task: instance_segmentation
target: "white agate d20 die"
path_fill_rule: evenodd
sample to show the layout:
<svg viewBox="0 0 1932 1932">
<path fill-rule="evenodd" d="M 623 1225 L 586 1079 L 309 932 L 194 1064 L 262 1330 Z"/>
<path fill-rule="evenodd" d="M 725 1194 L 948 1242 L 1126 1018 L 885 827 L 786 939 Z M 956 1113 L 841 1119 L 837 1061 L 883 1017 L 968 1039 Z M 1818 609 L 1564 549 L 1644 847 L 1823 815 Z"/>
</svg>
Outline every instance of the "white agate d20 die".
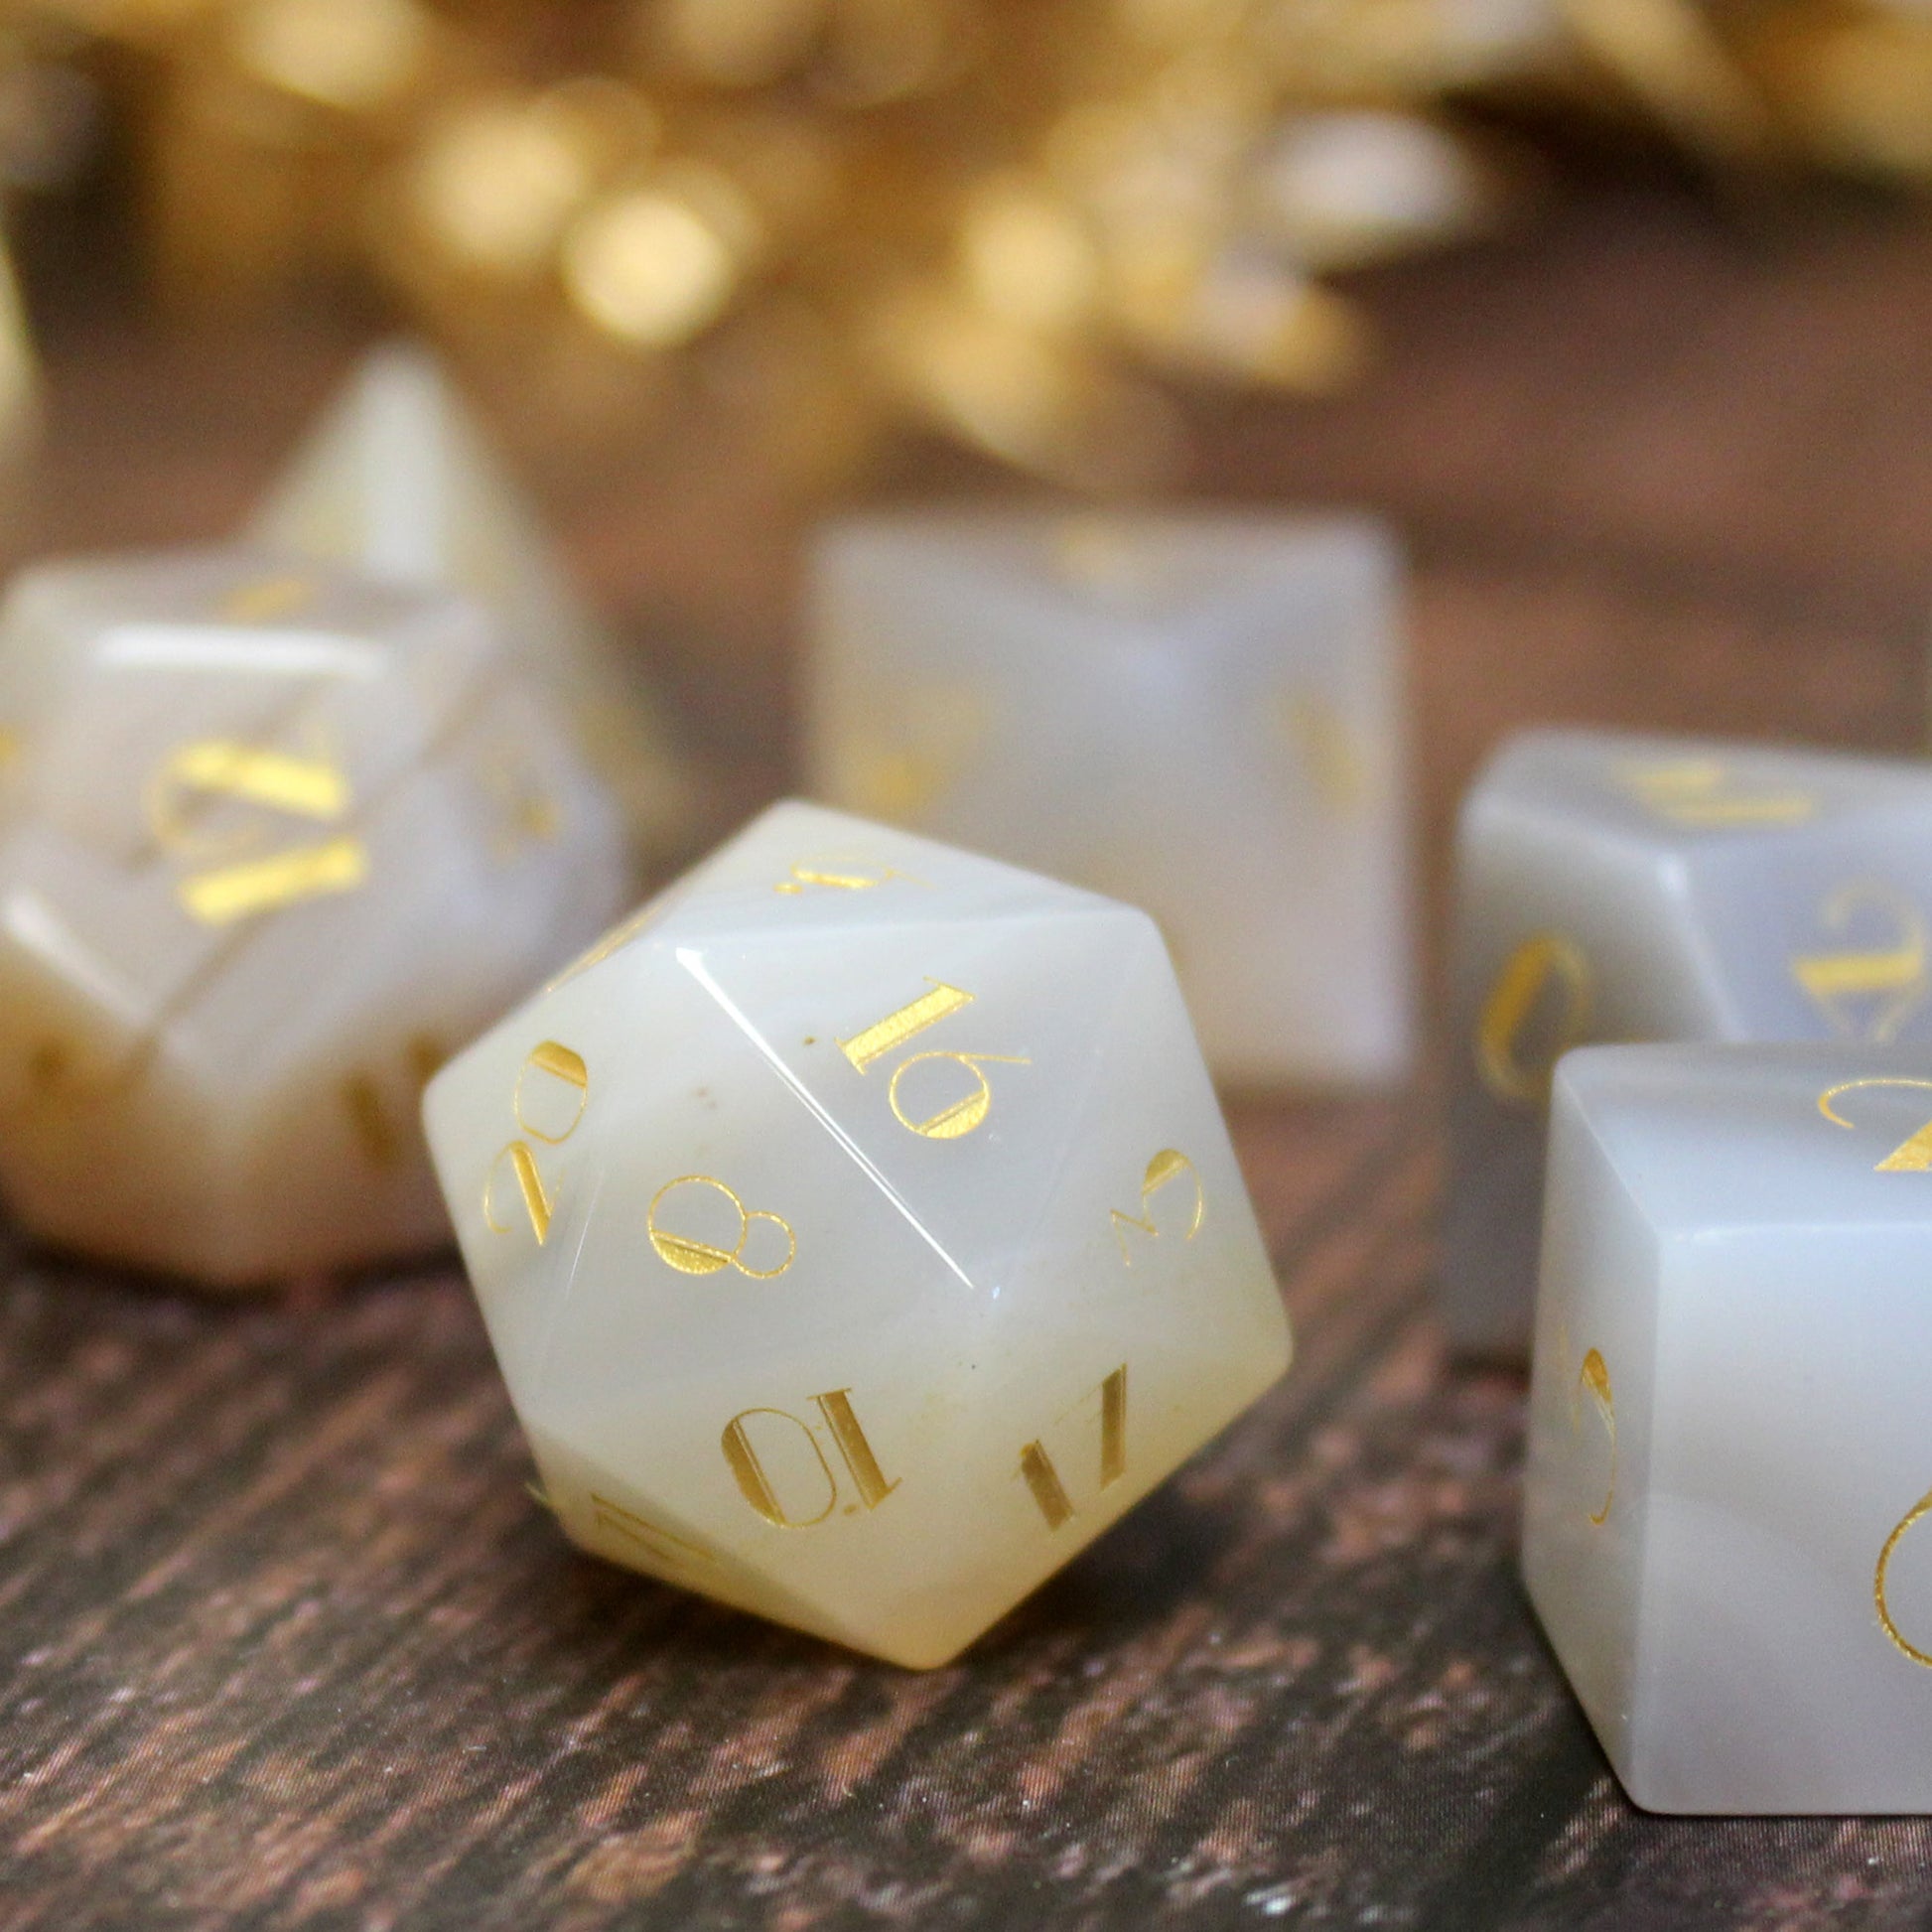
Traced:
<svg viewBox="0 0 1932 1932">
<path fill-rule="evenodd" d="M 18 579 L 0 616 L 0 720 L 15 748 L 0 855 L 0 1186 L 25 1227 L 68 1246 L 230 1288 L 421 1250 L 448 1238 L 421 1135 L 416 1097 L 433 1067 L 609 920 L 626 886 L 616 812 L 536 694 L 507 668 L 490 621 L 471 603 L 231 550 L 44 566 Z"/>
<path fill-rule="evenodd" d="M 1630 1045 L 1572 1053 L 1557 1071 L 1530 1413 L 1523 1571 L 1546 1630 L 1627 1791 L 1650 1810 L 1713 1813 L 1921 1812 L 1932 1808 L 1932 1531 L 1917 1527 L 1932 1505 L 1924 1373 L 1932 1332 L 1932 1051 L 1922 1048 Z"/>
<path fill-rule="evenodd" d="M 675 856 L 691 838 L 692 801 L 689 787 L 643 679 L 625 668 L 619 650 L 555 557 L 535 513 L 431 354 L 394 343 L 370 352 L 295 457 L 250 525 L 251 540 L 304 557 L 348 566 L 390 583 L 463 591 L 496 613 L 515 668 L 550 692 L 598 773 L 621 803 L 639 854 L 653 861 Z"/>
<path fill-rule="evenodd" d="M 1386 1081 L 1406 1072 L 1412 1052 L 1410 880 L 1397 560 L 1381 527 L 1364 521 L 1214 514 L 1068 517 L 1046 514 L 923 513 L 858 519 L 830 528 L 818 547 L 809 705 L 811 788 L 830 802 L 977 847 L 1144 906 L 1168 936 L 1210 1067 L 1230 1081 Z"/>
<path fill-rule="evenodd" d="M 1550 732 L 1513 739 L 1482 773 L 1464 801 L 1458 836 L 1452 1004 L 1451 1172 L 1446 1226 L 1442 1305 L 1452 1340 L 1465 1349 L 1521 1354 L 1527 1345 L 1535 1277 L 1545 1114 L 1552 1067 L 1565 1047 L 1592 1041 L 1932 1041 L 1932 767 L 1813 752 L 1614 733 Z"/>
<path fill-rule="evenodd" d="M 950 1658 L 1238 1413 L 1286 1367 L 1286 1320 L 1231 1149 L 1159 935 L 1141 912 L 949 848 L 810 806 L 776 806 L 445 1068 L 425 1097 L 431 1147 L 494 1347 L 554 1507 L 572 1539 L 612 1559 L 849 1645 L 918 1667 Z"/>
</svg>

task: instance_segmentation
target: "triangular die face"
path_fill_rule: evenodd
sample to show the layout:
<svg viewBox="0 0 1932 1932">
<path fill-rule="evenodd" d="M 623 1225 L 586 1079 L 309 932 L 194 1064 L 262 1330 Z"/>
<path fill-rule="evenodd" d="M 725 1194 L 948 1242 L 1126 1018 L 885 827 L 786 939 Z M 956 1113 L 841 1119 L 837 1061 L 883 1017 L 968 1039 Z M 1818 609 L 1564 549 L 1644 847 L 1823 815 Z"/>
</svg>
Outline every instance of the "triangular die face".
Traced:
<svg viewBox="0 0 1932 1932">
<path fill-rule="evenodd" d="M 568 1244 L 571 1275 L 544 1284 L 552 1303 L 535 1377 L 526 1377 L 518 1406 L 534 1432 L 615 1485 L 629 1484 L 646 1527 L 612 1520 L 578 1539 L 617 1558 L 652 1525 L 702 1553 L 703 1576 L 667 1541 L 654 1573 L 868 1649 L 904 1639 L 907 1602 L 951 1557 L 949 1527 L 967 1506 L 955 1447 L 977 1398 L 981 1297 L 690 974 L 655 954 L 629 1000 L 630 1070 L 593 1088 L 582 1167 L 572 1171 L 569 1220 L 551 1236 Z M 923 1656 L 965 1639 L 956 1590 L 942 1630 L 935 1602 L 921 1609 Z"/>
<path fill-rule="evenodd" d="M 619 1008 L 607 1004 L 562 1039 L 598 1065 L 621 1029 L 610 1082 L 593 1072 L 566 1232 L 572 1270 L 549 1329 L 539 1394 L 529 1414 L 587 1453 L 618 1467 L 649 1407 L 678 1399 L 715 1368 L 723 1386 L 738 1390 L 737 1375 L 849 1373 L 848 1343 L 870 1353 L 903 1335 L 933 1337 L 970 1321 L 974 1288 L 947 1266 L 931 1241 L 693 977 L 658 954 Z M 585 981 L 539 1007 L 540 1025 L 563 1027 L 563 1004 Z"/>
<path fill-rule="evenodd" d="M 688 875 L 680 887 L 675 911 L 662 928 L 668 943 L 767 934 L 788 940 L 813 931 L 876 927 L 898 922 L 968 921 L 1030 916 L 1059 910 L 1090 912 L 1110 904 L 1091 894 L 969 852 L 795 799 L 771 807 Z"/>
<path fill-rule="evenodd" d="M 264 544 L 350 565 L 378 578 L 423 585 L 448 584 L 505 612 L 536 602 L 553 622 L 589 627 L 544 544 L 536 518 L 432 356 L 394 344 L 368 355 L 258 511 L 251 531 Z"/>
<path fill-rule="evenodd" d="M 526 1424 L 525 1433 L 542 1480 L 542 1499 L 569 1538 L 587 1551 L 675 1587 L 696 1591 L 728 1605 L 840 1640 L 843 1633 L 831 1628 L 816 1606 L 794 1597 L 780 1583 L 734 1558 L 688 1519 L 675 1500 L 657 1495 L 630 1476 L 602 1467 L 566 1444 Z"/>
<path fill-rule="evenodd" d="M 1005 1413 L 1037 1417 L 1044 1443 L 1067 1414 L 1084 1414 L 1081 1482 L 1066 1491 L 1092 1533 L 1164 1477 L 1266 1388 L 1288 1366 L 1290 1337 L 1273 1271 L 1169 961 L 1152 936 L 1128 960 L 1109 1039 L 1072 1128 L 1066 1157 L 1030 1239 L 1026 1260 L 988 1340 L 1002 1376 L 1014 1380 Z M 1112 1380 L 1107 1417 L 1077 1405 Z"/>
<path fill-rule="evenodd" d="M 779 945 L 763 934 L 674 945 L 675 956 L 784 1082 L 946 1258 L 946 1264 L 985 1296 L 996 1297 L 1017 1277 L 1101 1060 L 1112 1047 L 1125 954 L 1148 927 L 1141 914 L 1102 903 L 1085 915 L 1049 907 L 1033 919 L 885 923 L 797 934 Z"/>
<path fill-rule="evenodd" d="M 42 620 L 65 600 L 69 620 L 52 630 L 33 623 L 26 645 L 57 661 L 24 675 L 42 688 L 20 708 L 35 719 L 19 784 L 24 810 L 129 865 L 173 865 L 186 874 L 221 871 L 217 858 L 261 857 L 266 851 L 348 837 L 389 786 L 435 755 L 439 739 L 476 705 L 496 653 L 492 633 L 480 612 L 453 598 L 367 589 L 334 572 L 290 572 L 286 563 L 242 550 L 85 574 L 107 582 L 43 587 L 36 599 Z M 274 621 L 230 616 L 269 596 L 286 600 Z"/>
</svg>

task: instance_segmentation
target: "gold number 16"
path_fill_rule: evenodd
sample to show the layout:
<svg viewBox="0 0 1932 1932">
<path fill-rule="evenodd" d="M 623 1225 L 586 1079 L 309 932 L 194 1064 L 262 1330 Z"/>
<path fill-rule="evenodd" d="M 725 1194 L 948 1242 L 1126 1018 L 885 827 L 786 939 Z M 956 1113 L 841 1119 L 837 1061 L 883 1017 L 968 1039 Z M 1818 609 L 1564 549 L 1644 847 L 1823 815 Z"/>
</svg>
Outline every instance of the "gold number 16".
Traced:
<svg viewBox="0 0 1932 1932">
<path fill-rule="evenodd" d="M 963 1138 L 981 1126 L 990 1111 L 992 1091 L 982 1067 L 987 1063 L 1032 1064 L 1023 1056 L 930 1050 L 911 1054 L 895 1068 L 888 1089 L 889 1104 L 899 1124 L 923 1138 L 942 1141 Z M 838 1044 L 856 1070 L 865 1074 L 873 1064 L 973 1003 L 974 995 L 928 977 L 929 992 Z M 912 1067 L 935 1060 L 951 1060 L 966 1068 L 974 1078 L 973 1090 L 923 1119 L 909 1116 L 901 1103 L 900 1083 Z"/>
</svg>

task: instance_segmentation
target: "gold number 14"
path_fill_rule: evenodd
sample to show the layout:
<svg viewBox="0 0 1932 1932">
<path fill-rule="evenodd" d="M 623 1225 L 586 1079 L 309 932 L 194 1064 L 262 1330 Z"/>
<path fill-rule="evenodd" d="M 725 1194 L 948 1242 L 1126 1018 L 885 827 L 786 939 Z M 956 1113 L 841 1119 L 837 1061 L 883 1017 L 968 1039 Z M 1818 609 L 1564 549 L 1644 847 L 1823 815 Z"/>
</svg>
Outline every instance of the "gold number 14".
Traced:
<svg viewBox="0 0 1932 1932">
<path fill-rule="evenodd" d="M 1108 1375 L 1100 1386 L 1101 1426 L 1099 1464 L 1099 1487 L 1104 1490 L 1126 1474 L 1127 1366 L 1123 1364 Z M 1026 1443 L 1020 1453 L 1019 1470 L 1050 1532 L 1058 1530 L 1077 1513 L 1056 1468 L 1040 1440 Z"/>
</svg>

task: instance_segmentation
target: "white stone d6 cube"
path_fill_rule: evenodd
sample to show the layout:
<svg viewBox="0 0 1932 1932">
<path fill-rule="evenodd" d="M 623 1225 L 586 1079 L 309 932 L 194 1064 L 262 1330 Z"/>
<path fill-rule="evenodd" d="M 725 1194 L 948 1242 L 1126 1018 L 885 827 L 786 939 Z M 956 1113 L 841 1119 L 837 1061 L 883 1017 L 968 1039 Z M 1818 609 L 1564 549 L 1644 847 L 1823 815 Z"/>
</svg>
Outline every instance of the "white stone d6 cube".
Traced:
<svg viewBox="0 0 1932 1932">
<path fill-rule="evenodd" d="M 490 1336 L 552 1503 L 569 1537 L 611 1560 L 908 1666 L 944 1662 L 1087 1543 L 1270 1385 L 1289 1359 L 1287 1323 L 1234 1157 L 1159 934 L 1141 912 L 939 845 L 810 806 L 776 806 L 450 1064 L 425 1097 L 431 1146 Z"/>
<path fill-rule="evenodd" d="M 1491 761 L 1464 801 L 1458 836 L 1452 1003 L 1451 1167 L 1443 1268 L 1444 1311 L 1452 1339 L 1464 1349 L 1521 1354 L 1527 1346 L 1534 1290 L 1545 1116 L 1552 1067 L 1565 1047 L 1587 1042 L 1659 1040 L 1932 1042 L 1932 766 L 1806 751 L 1611 733 L 1546 732 L 1516 738 Z"/>
<path fill-rule="evenodd" d="M 1412 1050 L 1410 867 L 1397 559 L 1386 533 L 1368 521 L 1224 513 L 1115 516 L 962 512 L 864 517 L 830 528 L 817 550 L 809 712 L 809 784 L 829 802 L 952 839 L 1131 901 L 1153 913 L 1170 941 L 1210 1067 L 1229 1082 L 1382 1082 L 1403 1076 Z"/>
<path fill-rule="evenodd" d="M 1932 1811 L 1932 1437 L 1926 1425 L 1932 1326 L 1932 1052 L 1922 1048 L 1630 1046 L 1573 1052 L 1557 1070 L 1530 1413 L 1523 1569 L 1544 1626 L 1625 1788 L 1647 1809 L 1688 1813 L 1888 1813 Z"/>
<path fill-rule="evenodd" d="M 628 892 L 617 812 L 529 683 L 509 670 L 495 630 L 479 606 L 232 549 L 41 566 L 17 578 L 0 613 L 0 728 L 11 751 L 0 844 L 0 1190 L 33 1233 L 89 1253 L 237 1288 L 430 1248 L 449 1234 L 418 1124 L 418 1092 L 431 1069 L 604 925 Z"/>
</svg>

